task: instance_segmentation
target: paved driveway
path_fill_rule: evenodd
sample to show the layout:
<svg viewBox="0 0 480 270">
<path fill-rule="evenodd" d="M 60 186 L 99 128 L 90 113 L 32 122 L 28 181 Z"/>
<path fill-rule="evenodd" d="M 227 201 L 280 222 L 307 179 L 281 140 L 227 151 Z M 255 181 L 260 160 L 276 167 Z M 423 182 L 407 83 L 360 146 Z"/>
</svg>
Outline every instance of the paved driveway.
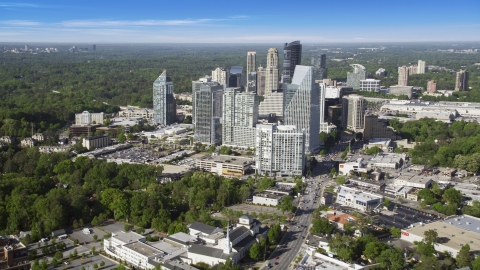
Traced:
<svg viewBox="0 0 480 270">
<path fill-rule="evenodd" d="M 118 267 L 118 263 L 112 260 L 100 255 L 96 255 L 92 256 L 90 255 L 85 258 L 86 259 L 81 259 L 81 258 L 73 261 L 68 265 L 62 264 L 61 266 L 57 266 L 56 269 L 63 270 L 78 270 L 82 269 L 83 266 L 85 270 L 94 270 L 94 264 L 97 264 L 99 268 L 103 269 L 101 270 L 112 269 Z M 106 264 L 102 267 L 100 267 L 100 263 L 103 261 Z"/>
</svg>

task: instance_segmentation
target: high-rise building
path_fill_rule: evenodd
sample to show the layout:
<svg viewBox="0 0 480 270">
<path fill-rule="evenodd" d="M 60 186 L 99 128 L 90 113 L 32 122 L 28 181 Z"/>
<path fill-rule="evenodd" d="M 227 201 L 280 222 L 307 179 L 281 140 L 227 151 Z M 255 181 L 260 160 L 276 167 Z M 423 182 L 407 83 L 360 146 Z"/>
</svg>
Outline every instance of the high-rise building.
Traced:
<svg viewBox="0 0 480 270">
<path fill-rule="evenodd" d="M 219 84 L 223 85 L 227 85 L 227 81 L 229 77 L 229 73 L 224 68 L 218 67 L 216 69 L 212 71 L 212 81 L 218 82 Z"/>
<path fill-rule="evenodd" d="M 246 91 L 250 93 L 257 93 L 257 72 L 249 72 L 247 75 L 247 84 Z"/>
<path fill-rule="evenodd" d="M 320 149 L 319 138 L 320 128 L 319 95 L 318 84 L 315 83 L 313 76 L 313 67 L 309 66 L 296 65 L 295 72 L 291 84 L 285 84 L 286 88 L 284 91 L 284 121 L 286 125 L 293 125 L 300 129 L 304 129 L 306 133 L 306 141 L 305 145 L 308 152 L 315 153 Z"/>
<path fill-rule="evenodd" d="M 328 70 L 326 67 L 326 55 L 324 54 L 320 54 L 322 55 L 313 56 L 311 61 L 314 68 L 315 79 L 320 80 L 327 79 L 328 75 Z"/>
<path fill-rule="evenodd" d="M 242 85 L 242 77 L 243 67 L 239 66 L 232 66 L 230 70 L 230 73 L 228 81 L 228 87 L 241 87 Z"/>
<path fill-rule="evenodd" d="M 329 133 L 328 122 L 325 122 L 325 106 L 326 90 L 327 86 L 326 83 L 319 83 L 319 88 L 318 86 L 319 94 L 319 113 L 320 113 L 319 117 L 320 123 L 319 121 L 320 132 L 324 132 L 328 134 Z"/>
<path fill-rule="evenodd" d="M 25 45 L 24 50 L 25 51 L 29 51 L 29 45 Z"/>
<path fill-rule="evenodd" d="M 256 72 L 256 51 L 248 51 L 247 54 L 247 68 L 246 72 L 247 74 L 251 72 Z"/>
<path fill-rule="evenodd" d="M 176 120 L 176 105 L 174 95 L 174 87 L 173 83 L 171 79 L 167 74 L 165 69 L 162 74 L 157 78 L 153 84 L 153 107 L 154 123 L 158 125 L 168 125 L 173 124 Z"/>
<path fill-rule="evenodd" d="M 398 67 L 398 85 L 403 86 L 408 86 L 409 78 L 409 68 L 406 66 L 400 66 L 402 67 Z"/>
<path fill-rule="evenodd" d="M 363 140 L 368 141 L 375 138 L 388 138 L 392 140 L 396 140 L 396 135 L 394 131 L 388 126 L 386 121 L 378 118 L 378 115 L 374 114 L 365 114 L 364 120 Z"/>
<path fill-rule="evenodd" d="M 306 157 L 305 150 L 305 143 L 306 139 L 305 130 L 299 129 L 296 126 L 286 125 L 281 126 L 260 124 L 256 126 L 255 151 L 255 168 L 258 173 L 262 175 L 268 173 L 270 176 L 275 175 L 303 175 L 304 171 Z"/>
<path fill-rule="evenodd" d="M 294 42 L 284 44 L 284 57 L 282 79 L 282 83 L 291 83 L 292 79 L 294 75 L 296 65 L 301 65 L 302 50 L 302 46 L 300 42 L 301 41 L 292 41 Z"/>
<path fill-rule="evenodd" d="M 365 67 L 359 64 L 352 64 L 351 67 L 353 67 L 354 71 L 352 72 L 348 72 L 347 75 L 347 85 L 348 87 L 352 87 L 354 89 L 359 89 L 360 87 L 360 82 L 361 80 L 365 80 L 367 76 L 366 69 Z"/>
<path fill-rule="evenodd" d="M 460 71 L 456 73 L 456 78 L 455 91 L 465 91 L 469 90 L 468 85 L 468 72 L 465 70 L 460 70 Z"/>
<path fill-rule="evenodd" d="M 278 90 L 279 81 L 278 74 L 278 50 L 275 48 L 271 48 L 268 50 L 267 59 L 267 66 L 265 70 L 265 91 L 264 95 L 268 95 L 273 92 Z"/>
<path fill-rule="evenodd" d="M 211 77 L 207 75 L 206 77 L 200 78 L 196 81 L 192 81 L 192 121 L 194 125 L 195 123 L 195 115 L 194 117 L 195 111 L 195 94 L 198 90 L 199 92 L 201 87 L 203 84 L 209 84 L 213 86 L 215 86 L 219 85 L 219 83 L 215 81 L 213 83 Z"/>
<path fill-rule="evenodd" d="M 427 92 L 431 94 L 431 93 L 435 93 L 436 91 L 436 82 L 433 80 L 429 80 L 427 84 Z"/>
<path fill-rule="evenodd" d="M 97 45 L 93 44 L 92 49 L 94 51 L 96 51 L 96 46 Z"/>
<path fill-rule="evenodd" d="M 226 88 L 223 97 L 222 128 L 222 143 L 223 145 L 247 148 L 250 147 L 255 147 L 255 134 L 256 130 L 255 128 L 258 118 L 258 96 L 254 93 L 249 93 L 241 92 L 241 88 Z"/>
<path fill-rule="evenodd" d="M 415 74 L 417 74 L 418 70 L 418 66 L 416 65 L 412 65 L 407 67 L 409 76 Z"/>
<path fill-rule="evenodd" d="M 424 74 L 426 69 L 426 62 L 421 60 L 418 60 L 417 70 L 417 74 Z"/>
<path fill-rule="evenodd" d="M 357 95 L 350 95 L 343 98 L 342 103 L 342 125 L 348 129 L 355 131 L 353 132 L 358 132 L 364 128 L 365 101 L 364 97 Z"/>
<path fill-rule="evenodd" d="M 207 144 L 216 145 L 221 144 L 222 138 L 222 129 L 221 124 L 223 97 L 223 86 L 213 82 L 200 85 L 200 89 L 194 93 L 195 97 L 193 106 L 194 112 L 192 112 L 193 120 L 195 124 L 194 141 Z"/>
<path fill-rule="evenodd" d="M 258 69 L 256 76 L 257 81 L 256 82 L 256 91 L 257 95 L 262 96 L 266 95 L 265 94 L 266 77 L 266 73 L 264 68 L 260 66 Z"/>
<path fill-rule="evenodd" d="M 264 97 L 264 101 L 262 101 L 259 105 L 259 116 L 262 118 L 267 118 L 271 116 L 279 117 L 283 117 L 283 104 L 284 96 L 282 92 L 274 92 L 270 94 L 265 96 Z"/>
<path fill-rule="evenodd" d="M 365 80 L 361 80 L 360 83 L 360 91 L 375 92 L 379 92 L 380 90 L 380 85 L 381 81 L 380 80 L 372 79 L 367 79 Z"/>
</svg>

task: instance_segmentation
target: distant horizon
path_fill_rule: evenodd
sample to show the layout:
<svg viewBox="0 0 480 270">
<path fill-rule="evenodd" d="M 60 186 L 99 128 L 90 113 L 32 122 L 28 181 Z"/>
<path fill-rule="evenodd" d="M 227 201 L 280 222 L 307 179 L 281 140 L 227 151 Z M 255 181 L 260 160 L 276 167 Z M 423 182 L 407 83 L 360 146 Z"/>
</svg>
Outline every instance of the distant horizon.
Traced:
<svg viewBox="0 0 480 270">
<path fill-rule="evenodd" d="M 48 44 L 71 45 L 72 43 L 86 45 L 170 45 L 174 44 L 189 45 L 198 45 L 196 44 L 205 45 L 230 45 L 234 44 L 241 45 L 267 45 L 289 43 L 287 42 L 266 42 L 262 43 L 248 42 L 243 43 L 239 42 L 168 42 L 129 42 L 101 42 L 69 41 L 58 42 L 38 41 L 0 41 L 0 44 L 30 45 L 31 44 Z M 341 44 L 350 45 L 384 45 L 407 44 L 417 44 L 458 45 L 474 43 L 480 45 L 480 40 L 476 41 L 475 40 L 467 41 L 397 41 L 385 42 L 377 41 L 367 42 L 369 41 L 357 42 L 311 42 L 304 42 L 300 41 L 302 45 L 343 45 Z"/>
<path fill-rule="evenodd" d="M 205 1 L 201 3 L 193 0 L 171 1 L 156 3 L 146 0 L 128 2 L 108 0 L 100 1 L 86 0 L 74 3 L 57 0 L 25 0 L 26 2 L 0 2 L 0 40 L 4 42 L 91 43 L 171 43 L 175 44 L 192 43 L 236 44 L 243 43 L 281 43 L 299 40 L 305 44 L 317 43 L 398 42 L 471 42 L 480 41 L 480 0 L 465 0 L 455 6 L 448 0 L 427 1 L 407 0 L 396 3 L 387 3 L 377 0 L 372 0 L 365 4 L 360 4 L 355 0 L 327 1 L 306 0 L 295 3 L 280 3 L 271 0 L 259 1 L 246 0 L 238 5 L 227 5 L 214 1 Z"/>
</svg>

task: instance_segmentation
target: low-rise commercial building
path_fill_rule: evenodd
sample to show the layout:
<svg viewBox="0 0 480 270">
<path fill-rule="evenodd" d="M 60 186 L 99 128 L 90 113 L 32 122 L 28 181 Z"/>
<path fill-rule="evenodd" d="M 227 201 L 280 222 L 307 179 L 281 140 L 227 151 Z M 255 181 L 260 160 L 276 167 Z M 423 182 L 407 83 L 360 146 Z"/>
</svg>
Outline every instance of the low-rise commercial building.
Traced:
<svg viewBox="0 0 480 270">
<path fill-rule="evenodd" d="M 435 250 L 438 252 L 449 252 L 454 258 L 464 245 L 468 244 L 470 247 L 470 252 L 474 254 L 478 253 L 480 250 L 480 242 L 476 240 L 480 238 L 480 219 L 466 215 L 459 216 L 445 220 L 440 220 L 426 224 L 422 224 L 406 229 L 402 229 L 401 234 L 401 239 L 408 242 L 412 243 L 415 241 L 422 241 L 424 238 L 424 231 L 433 230 L 438 234 L 438 239 L 442 239 L 434 244 Z"/>
<path fill-rule="evenodd" d="M 363 160 L 362 158 L 358 158 L 356 162 L 348 162 L 339 164 L 339 173 L 343 175 L 349 175 L 351 171 L 356 172 L 360 172 L 360 173 L 364 172 L 368 171 L 367 170 L 363 164 L 362 161 Z"/>
<path fill-rule="evenodd" d="M 390 138 L 374 138 L 369 140 L 369 143 L 364 145 L 364 149 L 366 150 L 373 147 L 377 147 L 381 149 L 384 152 L 393 152 L 392 142 Z"/>
<path fill-rule="evenodd" d="M 264 192 L 256 193 L 253 197 L 252 203 L 255 204 L 269 206 L 277 206 L 280 202 L 283 197 L 288 196 L 282 193 L 276 193 L 268 192 Z"/>
<path fill-rule="evenodd" d="M 356 189 L 344 186 L 339 186 L 337 192 L 337 203 L 347 206 L 351 207 L 364 212 L 373 210 L 383 202 L 383 196 L 378 195 L 371 193 L 360 191 Z"/>
<path fill-rule="evenodd" d="M 110 137 L 105 135 L 101 135 L 99 136 L 87 137 L 83 139 L 82 146 L 90 150 L 92 150 L 109 146 L 111 144 Z"/>
<path fill-rule="evenodd" d="M 413 173 L 406 173 L 404 172 L 394 180 L 395 185 L 400 186 L 404 186 L 417 188 L 422 189 L 426 188 L 430 186 L 433 180 L 428 176 L 420 175 Z"/>
<path fill-rule="evenodd" d="M 400 168 L 403 164 L 404 160 L 406 159 L 406 155 L 402 154 L 388 153 L 381 153 L 376 155 L 376 156 L 369 160 L 368 166 L 372 168 L 383 168 L 396 169 Z"/>
<path fill-rule="evenodd" d="M 377 181 L 362 179 L 358 177 L 350 177 L 348 181 L 352 184 L 359 187 L 370 190 L 370 191 L 375 192 L 384 192 L 385 188 L 386 185 L 384 181 Z"/>
<path fill-rule="evenodd" d="M 218 174 L 219 175 L 230 177 L 240 177 L 244 175 L 247 171 L 251 169 L 253 162 L 251 158 L 238 157 L 234 156 L 218 155 L 213 155 L 209 156 L 206 156 L 200 159 L 197 159 L 195 166 L 199 169 Z"/>
</svg>

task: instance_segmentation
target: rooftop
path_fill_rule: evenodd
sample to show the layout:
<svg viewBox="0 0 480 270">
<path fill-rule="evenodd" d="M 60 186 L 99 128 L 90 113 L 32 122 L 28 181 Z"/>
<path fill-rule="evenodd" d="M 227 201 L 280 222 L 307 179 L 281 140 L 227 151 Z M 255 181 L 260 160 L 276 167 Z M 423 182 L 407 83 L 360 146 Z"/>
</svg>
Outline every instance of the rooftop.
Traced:
<svg viewBox="0 0 480 270">
<path fill-rule="evenodd" d="M 422 237 L 423 237 L 425 231 L 430 230 L 435 230 L 438 234 L 439 243 L 446 246 L 456 250 L 460 250 L 463 245 L 469 244 L 471 251 L 480 251 L 480 237 L 478 233 L 455 226 L 443 221 L 436 221 L 431 223 L 425 224 L 408 229 L 404 230 L 406 231 Z"/>
<path fill-rule="evenodd" d="M 192 245 L 188 250 L 189 253 L 197 254 L 209 257 L 211 257 L 226 260 L 231 256 L 229 255 L 233 255 L 236 253 L 232 252 L 231 254 L 225 254 L 222 249 L 215 248 L 201 245 Z"/>
<path fill-rule="evenodd" d="M 230 231 L 229 232 L 230 237 L 230 241 L 234 241 L 238 238 L 244 234 L 249 231 L 249 229 L 243 226 L 239 226 L 241 227 L 236 227 L 236 228 Z"/>
<path fill-rule="evenodd" d="M 163 265 L 163 267 L 171 270 L 198 270 L 198 268 L 196 268 L 186 263 L 184 263 L 180 261 L 165 261 Z"/>
<path fill-rule="evenodd" d="M 164 253 L 163 252 L 151 246 L 141 242 L 136 241 L 138 242 L 133 242 L 125 245 L 124 247 L 125 247 L 141 254 L 147 257 L 153 257 L 151 256 L 162 255 L 163 257 Z"/>
<path fill-rule="evenodd" d="M 333 222 L 343 224 L 345 224 L 349 222 L 353 222 L 357 220 L 357 218 L 348 214 L 341 214 L 343 215 L 333 216 L 329 217 L 328 219 Z"/>
<path fill-rule="evenodd" d="M 211 226 L 210 225 L 195 221 L 189 226 L 189 230 L 190 229 L 196 230 L 209 235 L 215 232 L 215 231 L 220 228 Z"/>
<path fill-rule="evenodd" d="M 221 155 L 209 155 L 211 156 L 206 156 L 200 160 L 205 161 L 209 161 L 219 163 L 229 163 L 235 165 L 244 165 L 249 164 L 253 162 L 251 158 L 239 157 L 235 156 Z"/>
<path fill-rule="evenodd" d="M 145 238 L 141 235 L 131 231 L 128 232 L 120 231 L 112 234 L 112 238 L 113 237 L 125 243 L 129 243 L 138 241 Z"/>
<path fill-rule="evenodd" d="M 192 244 L 196 242 L 197 242 L 198 239 L 197 238 L 185 233 L 181 232 L 174 234 L 167 237 L 167 239 L 180 243 L 184 245 Z"/>
<path fill-rule="evenodd" d="M 379 154 L 378 154 L 369 161 L 369 163 L 373 164 L 376 163 L 398 163 L 405 158 L 405 156 L 400 154 L 386 153 L 381 153 Z"/>
<path fill-rule="evenodd" d="M 477 234 L 480 234 L 480 219 L 472 216 L 464 215 L 463 216 L 459 216 L 445 220 L 442 222 L 450 224 L 459 228 L 470 231 Z"/>
<path fill-rule="evenodd" d="M 254 197 L 261 197 L 275 199 L 279 199 L 285 196 L 285 194 L 280 194 L 268 192 L 261 192 L 254 194 Z"/>
<path fill-rule="evenodd" d="M 360 201 L 365 202 L 378 199 L 382 199 L 384 197 L 383 196 L 361 191 L 351 188 L 344 186 L 339 186 L 338 189 L 338 195 L 344 195 L 342 196 L 352 195 L 355 199 Z"/>
</svg>

